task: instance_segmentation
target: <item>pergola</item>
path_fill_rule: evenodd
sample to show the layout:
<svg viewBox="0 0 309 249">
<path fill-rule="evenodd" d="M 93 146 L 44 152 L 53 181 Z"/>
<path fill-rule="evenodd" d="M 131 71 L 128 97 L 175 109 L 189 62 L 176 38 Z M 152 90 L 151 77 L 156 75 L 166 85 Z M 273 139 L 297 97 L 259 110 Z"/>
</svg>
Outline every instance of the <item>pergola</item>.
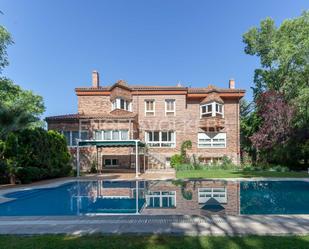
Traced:
<svg viewBox="0 0 309 249">
<path fill-rule="evenodd" d="M 129 147 L 134 148 L 135 146 L 135 174 L 136 178 L 138 177 L 139 173 L 139 157 L 138 159 L 139 153 L 139 147 L 145 147 L 145 143 L 144 143 L 139 140 L 78 140 L 77 147 L 77 177 L 81 176 L 80 175 L 80 146 L 86 147 L 89 146 L 96 146 L 96 148 L 101 148 L 122 147 Z"/>
</svg>

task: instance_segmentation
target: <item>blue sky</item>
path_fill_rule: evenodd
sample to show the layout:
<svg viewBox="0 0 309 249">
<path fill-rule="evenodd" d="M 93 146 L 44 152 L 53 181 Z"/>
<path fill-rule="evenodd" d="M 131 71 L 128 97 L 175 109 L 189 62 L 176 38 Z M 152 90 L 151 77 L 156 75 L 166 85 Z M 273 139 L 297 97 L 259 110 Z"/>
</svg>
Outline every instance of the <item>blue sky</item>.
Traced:
<svg viewBox="0 0 309 249">
<path fill-rule="evenodd" d="M 273 18 L 279 25 L 284 19 L 296 17 L 309 7 L 309 0 L 279 0 L 233 1 L 145 0 L 111 0 L 107 1 L 61 0 L 14 0 L 0 0 L 0 9 L 4 14 L 0 16 L 0 24 L 5 26 L 12 34 L 15 44 L 8 49 L 10 64 L 3 73 L 25 89 L 30 89 L 44 97 L 46 108 L 45 116 L 77 112 L 77 99 L 74 92 L 74 87 L 91 85 L 91 71 L 95 69 L 100 72 L 101 85 L 109 85 L 120 79 L 126 80 L 129 84 L 162 85 L 175 85 L 179 82 L 186 86 L 203 87 L 212 84 L 222 87 L 227 87 L 229 78 L 235 78 L 236 87 L 247 89 L 247 98 L 250 99 L 254 69 L 260 65 L 258 59 L 243 53 L 242 34 L 268 16 Z"/>
</svg>

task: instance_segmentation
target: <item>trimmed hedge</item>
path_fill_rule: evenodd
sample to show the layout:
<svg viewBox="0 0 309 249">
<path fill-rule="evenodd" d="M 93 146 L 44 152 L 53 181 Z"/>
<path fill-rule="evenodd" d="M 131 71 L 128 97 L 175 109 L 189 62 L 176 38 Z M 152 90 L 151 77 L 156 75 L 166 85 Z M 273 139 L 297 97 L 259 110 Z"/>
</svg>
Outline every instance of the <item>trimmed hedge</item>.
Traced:
<svg viewBox="0 0 309 249">
<path fill-rule="evenodd" d="M 14 162 L 10 164 L 7 162 L 7 168 L 11 173 L 14 172 L 16 179 L 23 183 L 28 183 L 44 179 L 68 176 L 72 170 L 71 159 L 64 136 L 55 131 L 47 131 L 41 128 L 37 128 L 33 129 L 27 129 L 12 135 L 6 142 L 7 143 L 6 150 L 6 157 L 9 158 L 8 162 Z M 14 168 L 12 170 L 12 164 Z"/>
</svg>

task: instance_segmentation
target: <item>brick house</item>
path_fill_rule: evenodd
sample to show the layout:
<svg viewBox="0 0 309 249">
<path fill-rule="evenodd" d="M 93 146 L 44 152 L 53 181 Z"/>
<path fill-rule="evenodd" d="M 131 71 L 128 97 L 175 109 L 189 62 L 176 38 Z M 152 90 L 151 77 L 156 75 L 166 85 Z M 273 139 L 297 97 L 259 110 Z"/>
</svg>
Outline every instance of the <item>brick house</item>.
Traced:
<svg viewBox="0 0 309 249">
<path fill-rule="evenodd" d="M 172 155 L 180 152 L 181 144 L 186 140 L 191 140 L 193 148 L 187 151 L 189 156 L 193 156 L 202 163 L 207 163 L 220 160 L 224 156 L 230 157 L 233 162 L 238 164 L 240 159 L 239 118 L 239 101 L 246 94 L 244 90 L 236 89 L 234 80 L 229 80 L 229 88 L 220 88 L 210 85 L 204 88 L 193 88 L 181 86 L 154 86 L 130 85 L 121 79 L 111 86 L 100 86 L 98 71 L 93 71 L 92 76 L 92 86 L 75 88 L 75 92 L 78 98 L 78 113 L 47 117 L 48 129 L 56 130 L 64 134 L 73 156 L 76 156 L 77 139 L 97 141 L 123 141 L 137 139 L 145 143 L 146 147 L 139 159 L 141 169 L 148 170 L 162 168 L 169 168 L 169 161 Z M 126 147 L 98 148 L 98 147 L 80 147 L 81 155 L 80 159 L 82 170 L 89 170 L 90 166 L 94 161 L 98 170 L 111 169 L 129 169 L 134 168 L 134 148 Z"/>
</svg>

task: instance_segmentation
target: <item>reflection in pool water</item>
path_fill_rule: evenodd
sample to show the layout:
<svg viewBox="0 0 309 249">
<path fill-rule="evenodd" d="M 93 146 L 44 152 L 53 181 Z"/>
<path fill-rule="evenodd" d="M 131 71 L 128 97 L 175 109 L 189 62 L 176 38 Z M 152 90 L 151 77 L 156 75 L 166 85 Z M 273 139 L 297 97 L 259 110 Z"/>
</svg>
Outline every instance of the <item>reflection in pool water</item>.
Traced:
<svg viewBox="0 0 309 249">
<path fill-rule="evenodd" d="M 53 188 L 47 188 L 18 191 L 4 196 L 13 199 L 0 205 L 0 216 L 73 215 L 110 214 L 133 214 L 156 215 L 200 215 L 205 216 L 214 214 L 225 215 L 252 214 L 309 214 L 309 183 L 300 181 L 296 182 L 270 182 L 266 181 L 252 182 L 243 182 L 210 180 L 178 181 L 78 181 L 69 183 Z"/>
</svg>

